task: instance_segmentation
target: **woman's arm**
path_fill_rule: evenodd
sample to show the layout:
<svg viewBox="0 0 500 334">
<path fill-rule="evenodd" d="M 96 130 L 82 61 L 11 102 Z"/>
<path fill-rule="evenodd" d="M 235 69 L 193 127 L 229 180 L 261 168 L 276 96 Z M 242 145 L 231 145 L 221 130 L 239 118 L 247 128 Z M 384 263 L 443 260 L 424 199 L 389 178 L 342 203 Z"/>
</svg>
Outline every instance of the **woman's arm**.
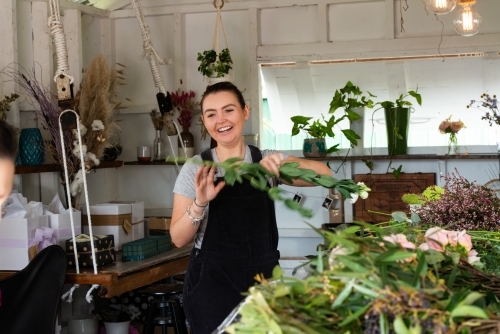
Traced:
<svg viewBox="0 0 500 334">
<path fill-rule="evenodd" d="M 326 175 L 331 176 L 332 174 L 330 169 L 325 163 L 318 161 L 304 159 L 298 158 L 294 156 L 288 156 L 285 160 L 283 153 L 276 153 L 274 154 L 270 154 L 266 156 L 261 160 L 260 164 L 271 172 L 279 176 L 279 168 L 283 163 L 290 162 L 298 162 L 300 168 L 310 169 L 315 171 L 318 174 Z M 293 180 L 292 185 L 282 180 L 283 183 L 295 186 L 316 186 L 301 180 Z"/>
</svg>

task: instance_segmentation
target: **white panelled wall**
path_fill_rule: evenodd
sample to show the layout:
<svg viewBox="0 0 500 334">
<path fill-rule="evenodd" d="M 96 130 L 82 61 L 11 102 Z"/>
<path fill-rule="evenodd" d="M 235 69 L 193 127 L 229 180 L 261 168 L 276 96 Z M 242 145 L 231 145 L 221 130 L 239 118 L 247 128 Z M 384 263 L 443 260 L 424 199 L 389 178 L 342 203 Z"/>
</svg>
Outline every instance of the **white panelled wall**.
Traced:
<svg viewBox="0 0 500 334">
<path fill-rule="evenodd" d="M 234 82 L 242 91 L 252 110 L 251 118 L 245 128 L 246 133 L 262 133 L 260 74 L 259 63 L 292 61 L 307 64 L 308 61 L 438 54 L 442 25 L 432 15 L 428 15 L 420 1 L 410 1 L 408 10 L 400 11 L 400 1 L 336 0 L 233 0 L 225 3 L 222 16 L 234 64 Z M 142 40 L 138 23 L 127 1 L 98 1 L 99 9 L 61 0 L 70 58 L 70 74 L 81 78 L 81 70 L 87 66 L 93 56 L 102 52 L 112 65 L 117 62 L 126 66 L 126 85 L 119 87 L 119 97 L 129 99 L 128 108 L 117 112 L 115 118 L 122 129 L 121 136 L 124 148 L 120 160 L 131 161 L 136 159 L 135 146 L 153 143 L 154 131 L 148 113 L 156 106 L 155 89 L 147 61 L 142 59 Z M 196 54 L 212 47 L 216 14 L 211 0 L 150 0 L 142 2 L 154 45 L 161 57 L 172 59 L 173 65 L 162 65 L 161 69 L 166 89 L 172 91 L 178 88 L 195 91 L 199 98 L 207 84 L 197 70 Z M 5 0 L 0 5 L 1 38 L 0 45 L 0 66 L 16 63 L 28 70 L 36 68 L 45 85 L 50 85 L 53 70 L 51 41 L 43 27 L 47 14 L 47 2 Z M 177 174 L 174 166 L 124 166 L 118 169 L 100 170 L 88 174 L 90 201 L 94 203 L 110 200 L 145 200 L 145 208 L 172 208 L 172 189 Z M 475 6 L 483 17 L 483 27 L 478 35 L 466 38 L 456 35 L 451 24 L 454 13 L 441 17 L 444 27 L 440 51 L 445 54 L 472 52 L 490 52 L 498 54 L 500 50 L 500 22 L 497 18 L 500 8 L 499 0 L 480 0 Z M 301 219 L 278 203 L 277 214 L 281 236 L 280 249 L 283 256 L 301 256 L 314 253 L 316 245 L 322 241 Z M 432 161 L 404 161 L 404 172 L 447 172 L 458 166 L 462 175 L 483 183 L 488 180 L 486 171 L 497 164 L 492 161 L 467 161 L 442 163 Z M 22 187 L 32 200 L 48 199 L 57 187 L 49 175 L 32 175 L 23 177 Z M 328 213 L 319 207 L 327 191 L 317 188 L 299 190 L 307 196 L 304 205 L 313 208 L 317 213 L 309 222 L 317 227 L 328 222 Z M 37 125 L 29 106 L 21 97 L 21 117 L 15 113 L 10 120 L 24 127 Z M 308 69 L 294 74 L 299 82 L 305 80 L 299 88 L 304 95 L 310 95 L 311 73 Z M 337 176 L 341 178 L 368 171 L 362 162 L 345 166 Z M 280 106 L 304 110 L 310 102 L 298 100 L 291 94 Z M 191 129 L 195 137 L 195 152 L 209 146 L 209 139 L 200 140 L 200 126 L 195 124 Z M 0 97 L 18 90 L 12 82 L 3 81 L 0 85 Z M 376 173 L 386 173 L 386 161 L 376 164 Z M 358 68 L 352 72 L 352 78 L 363 77 L 363 70 Z M 352 219 L 352 208 L 346 207 L 346 220 Z M 401 11 L 404 19 L 404 33 L 400 28 Z M 292 197 L 295 189 L 286 188 Z M 329 96 L 325 93 L 322 99 L 328 102 Z"/>
</svg>

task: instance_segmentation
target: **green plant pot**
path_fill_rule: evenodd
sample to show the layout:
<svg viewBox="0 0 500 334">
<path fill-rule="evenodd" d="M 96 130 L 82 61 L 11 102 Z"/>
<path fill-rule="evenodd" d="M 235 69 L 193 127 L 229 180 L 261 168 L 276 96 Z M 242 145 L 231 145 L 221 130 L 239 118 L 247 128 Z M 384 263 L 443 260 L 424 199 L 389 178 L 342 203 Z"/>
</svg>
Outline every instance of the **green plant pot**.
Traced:
<svg viewBox="0 0 500 334">
<path fill-rule="evenodd" d="M 392 108 L 390 109 L 384 109 L 385 113 L 386 127 L 387 131 L 388 147 L 388 152 L 389 156 L 398 155 L 407 155 L 408 139 L 408 133 L 410 114 L 410 108 Z M 395 131 L 396 127 L 399 130 Z M 398 134 L 401 136 L 398 139 Z"/>
<path fill-rule="evenodd" d="M 309 158 L 321 158 L 326 156 L 326 151 L 327 151 L 325 139 L 323 138 L 311 138 L 307 139 L 304 139 L 303 148 L 303 153 L 304 157 Z"/>
</svg>

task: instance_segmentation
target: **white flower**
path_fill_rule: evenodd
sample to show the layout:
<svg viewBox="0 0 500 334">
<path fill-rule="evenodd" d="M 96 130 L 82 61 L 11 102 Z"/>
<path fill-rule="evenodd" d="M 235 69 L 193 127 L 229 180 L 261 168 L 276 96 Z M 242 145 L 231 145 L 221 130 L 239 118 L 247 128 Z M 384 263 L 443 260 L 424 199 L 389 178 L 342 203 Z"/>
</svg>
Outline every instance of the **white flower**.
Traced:
<svg viewBox="0 0 500 334">
<path fill-rule="evenodd" d="M 90 152 L 86 153 L 86 160 L 85 158 L 86 162 L 88 160 L 92 160 L 94 164 L 94 165 L 98 166 L 100 163 L 99 159 L 97 159 L 96 155 L 94 153 Z"/>
<path fill-rule="evenodd" d="M 74 148 L 73 151 L 72 151 L 75 156 L 80 157 L 80 149 L 78 143 L 78 141 L 74 141 L 73 146 L 74 144 Z M 82 145 L 82 152 L 84 156 L 86 155 L 87 151 L 87 147 L 86 145 Z"/>
<path fill-rule="evenodd" d="M 74 181 L 71 184 L 71 192 L 72 196 L 76 196 L 82 189 L 83 183 L 82 171 L 80 169 L 75 175 Z"/>
<path fill-rule="evenodd" d="M 359 194 L 359 195 L 361 198 L 362 199 L 366 199 L 368 196 L 368 192 L 366 191 L 361 191 Z"/>
<path fill-rule="evenodd" d="M 365 182 L 358 182 L 357 184 L 360 188 L 359 192 L 359 196 L 363 199 L 366 199 L 368 196 L 368 192 L 372 190 L 363 183 Z"/>
<path fill-rule="evenodd" d="M 341 246 L 336 246 L 336 247 L 332 249 L 329 258 L 329 265 L 332 266 L 335 264 L 335 257 L 338 255 L 347 255 L 347 250 L 345 247 Z"/>
<path fill-rule="evenodd" d="M 104 130 L 105 128 L 103 122 L 100 120 L 94 120 L 91 125 L 93 131 L 97 131 Z"/>
<path fill-rule="evenodd" d="M 480 257 L 476 256 L 478 255 L 477 251 L 473 250 L 471 250 L 468 255 L 468 263 L 472 264 L 472 263 L 476 262 L 480 262 Z"/>
<path fill-rule="evenodd" d="M 350 194 L 351 196 L 352 197 L 345 200 L 349 202 L 352 204 L 354 204 L 357 200 L 359 197 L 360 196 L 356 193 L 352 193 Z"/>
</svg>

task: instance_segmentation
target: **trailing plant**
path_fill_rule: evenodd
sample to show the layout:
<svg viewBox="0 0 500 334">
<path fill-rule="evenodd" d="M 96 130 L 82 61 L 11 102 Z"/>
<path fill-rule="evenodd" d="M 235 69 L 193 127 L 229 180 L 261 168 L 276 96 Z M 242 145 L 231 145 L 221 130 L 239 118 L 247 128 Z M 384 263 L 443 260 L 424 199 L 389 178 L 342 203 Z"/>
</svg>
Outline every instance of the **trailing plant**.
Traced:
<svg viewBox="0 0 500 334">
<path fill-rule="evenodd" d="M 414 106 L 411 102 L 406 100 L 409 96 L 413 97 L 420 106 L 422 105 L 422 100 L 421 96 L 418 92 L 418 87 L 415 91 L 411 90 L 406 94 L 405 95 L 401 94 L 400 95 L 395 101 L 389 101 L 389 100 L 381 102 L 376 103 L 375 105 L 379 105 L 383 108 L 385 109 L 400 108 L 406 108 Z"/>
<path fill-rule="evenodd" d="M 362 117 L 351 109 L 353 108 L 361 108 L 359 107 L 373 108 L 374 104 L 370 97 L 377 97 L 369 92 L 367 92 L 368 96 L 363 95 L 363 93 L 358 86 L 356 86 L 349 80 L 344 87 L 339 90 L 336 90 L 333 98 L 330 104 L 330 108 L 329 113 L 334 113 L 337 109 L 342 108 L 345 112 L 350 121 L 354 121 Z"/>
<path fill-rule="evenodd" d="M 292 136 L 298 135 L 300 131 L 304 131 L 308 135 L 314 138 L 322 138 L 329 137 L 334 138 L 335 134 L 332 128 L 345 118 L 348 117 L 345 115 L 337 119 L 333 114 L 327 121 L 323 115 L 321 116 L 323 120 L 317 119 L 311 122 L 314 117 L 296 116 L 290 117 L 293 123 Z M 348 129 L 341 129 L 341 131 L 344 135 L 353 145 L 357 145 L 357 140 L 361 137 L 352 130 Z M 327 154 L 329 154 L 338 151 L 338 144 L 327 149 Z"/>
<path fill-rule="evenodd" d="M 6 121 L 7 117 L 7 113 L 6 112 L 10 110 L 10 103 L 14 102 L 19 96 L 18 94 L 14 93 L 13 93 L 9 96 L 5 96 L 5 100 L 4 98 L 1 102 L 0 100 L 0 120 L 5 121 Z"/>
<path fill-rule="evenodd" d="M 215 50 L 207 50 L 202 53 L 198 53 L 197 59 L 200 63 L 198 70 L 200 73 L 207 77 L 217 78 L 222 77 L 227 74 L 232 67 L 231 65 L 233 64 L 228 48 L 224 48 L 218 55 Z"/>
</svg>

